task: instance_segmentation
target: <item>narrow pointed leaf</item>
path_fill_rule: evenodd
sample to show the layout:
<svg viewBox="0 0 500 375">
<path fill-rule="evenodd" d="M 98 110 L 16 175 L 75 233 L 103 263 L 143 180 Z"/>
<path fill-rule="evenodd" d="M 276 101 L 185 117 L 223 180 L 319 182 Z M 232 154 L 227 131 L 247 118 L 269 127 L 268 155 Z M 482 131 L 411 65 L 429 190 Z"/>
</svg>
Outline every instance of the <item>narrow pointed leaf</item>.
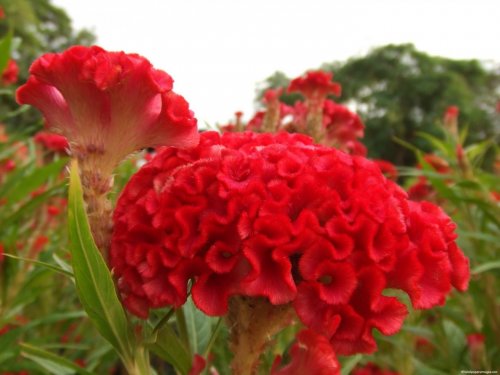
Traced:
<svg viewBox="0 0 500 375">
<path fill-rule="evenodd" d="M 191 367 L 191 357 L 189 351 L 185 346 L 181 339 L 175 333 L 170 325 L 166 323 L 157 333 L 157 339 L 155 343 L 148 345 L 149 349 L 161 358 L 172 365 L 179 372 L 184 375 L 188 373 Z"/>
<path fill-rule="evenodd" d="M 343 375 L 347 375 L 351 373 L 351 372 L 362 359 L 364 357 L 360 354 L 356 354 L 356 355 L 348 357 L 342 364 L 342 368 L 341 373 Z"/>
<path fill-rule="evenodd" d="M 133 347 L 132 334 L 123 308 L 118 298 L 110 272 L 104 260 L 94 242 L 91 233 L 83 202 L 82 188 L 78 172 L 78 162 L 73 161 L 71 167 L 68 207 L 69 219 L 69 234 L 71 245 L 72 263 L 78 295 L 85 310 L 101 335 L 111 344 L 124 359 L 132 358 Z"/>
<path fill-rule="evenodd" d="M 474 268 L 471 272 L 476 275 L 485 272 L 490 271 L 496 269 L 500 269 L 500 260 L 494 260 L 482 264 Z"/>
<path fill-rule="evenodd" d="M 217 318 L 213 318 L 206 315 L 196 308 L 190 297 L 182 308 L 184 313 L 190 346 L 192 353 L 204 354 L 212 334 L 213 328 L 217 321 Z"/>
<path fill-rule="evenodd" d="M 62 274 L 69 277 L 73 277 L 72 271 L 68 271 L 56 266 L 42 261 L 38 261 L 38 260 L 19 257 L 11 254 L 4 254 L 4 256 L 17 260 L 32 263 L 34 264 L 42 267 Z"/>
<path fill-rule="evenodd" d="M 21 354 L 25 357 L 35 362 L 46 370 L 51 372 L 52 374 L 61 375 L 71 375 L 75 374 L 84 375 L 95 375 L 67 359 L 45 350 L 25 343 L 20 343 L 21 350 Z"/>
<path fill-rule="evenodd" d="M 8 61 L 10 57 L 11 52 L 12 36 L 12 31 L 9 31 L 5 37 L 0 40 L 0 72 L 4 71 L 7 66 Z"/>
</svg>

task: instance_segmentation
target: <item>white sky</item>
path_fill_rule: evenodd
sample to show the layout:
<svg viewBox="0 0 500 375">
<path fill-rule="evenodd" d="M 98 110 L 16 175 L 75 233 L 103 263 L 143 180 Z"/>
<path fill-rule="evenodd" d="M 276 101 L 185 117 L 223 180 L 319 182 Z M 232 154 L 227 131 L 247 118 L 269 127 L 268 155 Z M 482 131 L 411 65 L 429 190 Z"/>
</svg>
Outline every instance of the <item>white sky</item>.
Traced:
<svg viewBox="0 0 500 375">
<path fill-rule="evenodd" d="M 140 0 L 53 0 L 54 4 L 66 9 L 76 28 L 86 27 L 94 31 L 98 38 L 97 44 L 108 50 L 139 53 L 149 59 L 155 67 L 167 71 L 174 79 L 174 90 L 188 100 L 201 125 L 205 122 L 211 124 L 228 122 L 235 111 L 242 110 L 248 120 L 253 111 L 256 84 L 278 70 L 294 77 L 325 62 L 363 55 L 372 47 L 393 43 L 413 42 L 418 49 L 432 54 L 454 58 L 474 58 L 500 62 L 500 0 L 343 0 Z"/>
</svg>

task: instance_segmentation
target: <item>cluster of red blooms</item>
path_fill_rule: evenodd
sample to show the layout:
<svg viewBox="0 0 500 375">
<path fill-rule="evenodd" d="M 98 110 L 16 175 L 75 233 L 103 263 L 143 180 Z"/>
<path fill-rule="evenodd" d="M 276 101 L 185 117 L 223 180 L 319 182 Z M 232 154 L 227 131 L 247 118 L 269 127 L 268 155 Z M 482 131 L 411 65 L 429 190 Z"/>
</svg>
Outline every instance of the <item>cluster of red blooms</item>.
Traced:
<svg viewBox="0 0 500 375">
<path fill-rule="evenodd" d="M 294 133 L 304 133 L 315 137 L 317 142 L 326 145 L 335 147 L 351 154 L 365 156 L 367 151 L 364 145 L 358 140 L 364 136 L 364 125 L 358 115 L 353 112 L 346 107 L 327 98 L 328 95 L 340 96 L 341 86 L 332 80 L 333 74 L 322 71 L 311 71 L 291 81 L 287 91 L 301 93 L 306 101 L 297 100 L 292 107 L 279 101 L 282 89 L 270 89 L 264 93 L 263 101 L 267 108 L 266 111 L 258 111 L 246 125 L 246 130 L 257 131 L 275 131 L 284 130 Z M 222 131 L 234 131 L 243 130 L 234 124 L 229 124 L 221 127 Z"/>
<path fill-rule="evenodd" d="M 465 291 L 469 277 L 468 261 L 456 245 L 455 225 L 442 210 L 430 203 L 409 202 L 404 191 L 382 175 L 377 165 L 359 156 L 351 156 L 335 149 L 314 144 L 308 136 L 285 133 L 271 134 L 206 132 L 202 134 L 199 146 L 188 151 L 167 147 L 132 177 L 117 203 L 110 261 L 125 305 L 134 314 L 146 319 L 150 309 L 168 305 L 179 306 L 186 301 L 190 279 L 192 297 L 197 307 L 209 315 L 224 315 L 228 309 L 228 299 L 234 295 L 264 297 L 273 305 L 291 304 L 304 325 L 327 339 L 338 355 L 376 350 L 372 327 L 389 336 L 399 330 L 407 313 L 406 306 L 396 298 L 382 295 L 385 288 L 399 288 L 408 293 L 414 307 L 423 309 L 442 304 L 452 287 Z"/>
</svg>

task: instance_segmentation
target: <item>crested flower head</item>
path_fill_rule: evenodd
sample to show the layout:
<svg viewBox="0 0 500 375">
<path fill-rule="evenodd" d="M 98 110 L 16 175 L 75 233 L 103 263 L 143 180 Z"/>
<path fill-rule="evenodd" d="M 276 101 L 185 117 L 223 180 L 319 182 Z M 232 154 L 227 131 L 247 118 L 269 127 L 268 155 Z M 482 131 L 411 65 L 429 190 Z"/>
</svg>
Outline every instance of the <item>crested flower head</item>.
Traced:
<svg viewBox="0 0 500 375">
<path fill-rule="evenodd" d="M 325 98 L 327 95 L 332 94 L 336 96 L 339 96 L 341 92 L 341 86 L 336 82 L 332 82 L 333 74 L 325 71 L 310 71 L 301 76 L 294 79 L 290 83 L 288 90 L 290 92 L 301 92 L 307 99 L 318 98 Z"/>
<path fill-rule="evenodd" d="M 169 305 L 180 306 L 186 301 L 188 282 L 192 281 L 191 294 L 196 306 L 209 315 L 225 315 L 228 310 L 228 301 L 232 296 L 261 297 L 273 305 L 291 304 L 305 326 L 324 336 L 339 355 L 374 351 L 376 346 L 372 333 L 374 327 L 387 336 L 399 330 L 407 313 L 406 306 L 396 298 L 383 295 L 385 288 L 398 288 L 408 292 L 415 308 L 426 308 L 442 304 L 452 287 L 465 290 L 468 280 L 468 262 L 455 243 L 454 224 L 439 208 L 429 203 L 408 202 L 406 193 L 393 182 L 385 178 L 376 164 L 358 156 L 351 156 L 332 148 L 313 144 L 311 138 L 298 134 L 213 133 L 202 133 L 199 147 L 186 151 L 166 147 L 130 180 L 118 201 L 114 216 L 115 223 L 110 259 L 124 303 L 131 312 L 145 318 L 151 309 Z"/>
<path fill-rule="evenodd" d="M 149 61 L 138 55 L 121 52 L 109 52 L 97 46 L 89 47 L 75 46 L 59 54 L 50 53 L 42 56 L 33 63 L 30 69 L 30 78 L 17 92 L 17 101 L 21 104 L 30 104 L 38 108 L 46 117 L 48 130 L 65 136 L 70 143 L 73 152 L 79 157 L 85 158 L 91 156 L 99 159 L 99 167 L 106 171 L 110 170 L 127 155 L 142 148 L 162 145 L 183 146 L 194 146 L 198 140 L 196 121 L 184 98 L 172 92 L 173 80 L 167 73 L 153 68 Z"/>
</svg>

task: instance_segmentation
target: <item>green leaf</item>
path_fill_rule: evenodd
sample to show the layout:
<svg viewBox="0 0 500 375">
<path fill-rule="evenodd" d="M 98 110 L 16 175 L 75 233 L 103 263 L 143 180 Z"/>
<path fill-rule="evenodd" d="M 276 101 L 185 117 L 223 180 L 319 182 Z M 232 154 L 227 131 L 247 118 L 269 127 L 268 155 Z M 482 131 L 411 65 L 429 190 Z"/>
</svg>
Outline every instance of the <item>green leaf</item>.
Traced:
<svg viewBox="0 0 500 375">
<path fill-rule="evenodd" d="M 60 313 L 56 313 L 31 321 L 25 325 L 19 326 L 10 330 L 4 334 L 0 336 L 0 353 L 4 354 L 16 348 L 16 342 L 22 333 L 33 331 L 33 329 L 41 325 L 46 325 L 55 323 L 61 321 L 66 321 L 72 319 L 80 319 L 86 316 L 83 311 L 71 311 L 73 312 Z M 2 361 L 0 358 L 0 364 Z"/>
<path fill-rule="evenodd" d="M 76 364 L 67 359 L 45 350 L 25 343 L 20 343 L 21 350 L 21 354 L 25 357 L 35 362 L 49 372 L 56 375 L 71 375 L 75 374 L 86 375 L 94 375 L 94 374 L 80 367 Z"/>
<path fill-rule="evenodd" d="M 476 181 L 463 179 L 456 182 L 455 186 L 458 188 L 461 188 L 470 190 L 479 191 L 483 190 L 483 186 L 479 183 Z"/>
<path fill-rule="evenodd" d="M 45 268 L 62 274 L 66 276 L 73 277 L 73 273 L 48 263 L 40 261 L 33 259 L 29 259 L 16 256 L 11 254 L 6 254 L 5 252 L 4 256 L 14 259 L 26 262 L 32 263 Z"/>
<path fill-rule="evenodd" d="M 222 324 L 222 318 L 218 318 L 215 327 L 212 329 L 212 333 L 209 339 L 202 357 L 208 357 L 212 350 L 213 345 L 214 346 L 218 336 L 221 330 Z"/>
<path fill-rule="evenodd" d="M 453 155 L 453 150 L 452 146 L 444 142 L 440 139 L 430 134 L 422 132 L 417 132 L 416 134 L 420 137 L 428 141 L 433 147 L 438 149 L 442 151 L 445 155 L 449 155 L 447 156 Z"/>
<path fill-rule="evenodd" d="M 182 307 L 184 313 L 191 352 L 194 353 L 203 354 L 205 351 L 211 337 L 212 330 L 217 320 L 218 319 L 209 317 L 196 308 L 191 298 L 190 297 Z"/>
<path fill-rule="evenodd" d="M 60 258 L 57 254 L 53 254 L 52 257 L 54 260 L 59 266 L 59 267 L 65 271 L 70 272 L 72 276 L 73 274 L 73 270 L 70 264 L 68 263 L 64 260 Z"/>
<path fill-rule="evenodd" d="M 480 232 L 464 231 L 459 228 L 458 227 L 457 231 L 459 238 L 463 237 L 467 238 L 476 239 L 478 240 L 490 242 L 491 244 L 498 245 L 499 241 L 499 237 L 485 233 Z"/>
<path fill-rule="evenodd" d="M 189 350 L 177 335 L 169 324 L 165 324 L 158 332 L 156 342 L 148 345 L 149 349 L 161 358 L 172 365 L 177 370 L 184 375 L 188 373 L 191 367 L 191 363 L 192 359 Z"/>
<path fill-rule="evenodd" d="M 107 342 L 103 340 L 101 344 L 95 348 L 94 349 L 91 353 L 87 355 L 86 360 L 87 365 L 87 369 L 92 370 L 98 366 L 103 360 L 104 357 L 110 353 L 114 351 L 113 347 Z"/>
<path fill-rule="evenodd" d="M 347 375 L 351 373 L 352 369 L 354 369 L 358 363 L 362 360 L 363 356 L 361 354 L 357 354 L 355 355 L 349 357 L 349 358 L 342 362 L 342 366 L 341 373 L 343 375 Z"/>
<path fill-rule="evenodd" d="M 10 304 L 11 306 L 15 306 L 21 308 L 36 300 L 42 292 L 46 289 L 48 281 L 53 278 L 53 273 L 45 268 L 38 267 L 40 268 L 35 268 L 28 273 L 26 278 L 23 283 L 22 288 L 15 294 L 14 298 Z"/>
<path fill-rule="evenodd" d="M 490 271 L 494 269 L 500 269 L 500 260 L 495 260 L 497 261 L 490 261 L 482 264 L 471 270 L 472 274 L 479 274 L 485 272 Z"/>
<path fill-rule="evenodd" d="M 84 311 L 69 311 L 71 312 L 55 313 L 51 314 L 32 321 L 21 327 L 24 329 L 29 330 L 40 325 L 48 324 L 52 324 L 56 322 L 69 320 L 76 319 L 81 319 L 87 316 Z"/>
<path fill-rule="evenodd" d="M 16 327 L 1 335 L 0 336 L 0 353 L 6 353 L 13 350 L 15 347 L 19 337 L 23 333 L 23 329 L 19 327 Z"/>
<path fill-rule="evenodd" d="M 398 137 L 392 137 L 392 140 L 396 143 L 416 153 L 417 154 L 422 152 L 422 151 L 412 144 Z"/>
<path fill-rule="evenodd" d="M 478 163 L 484 156 L 489 149 L 491 147 L 495 144 L 493 139 L 487 139 L 487 140 L 477 143 L 475 143 L 465 148 L 465 152 L 467 156 L 474 164 L 478 164 Z"/>
<path fill-rule="evenodd" d="M 12 35 L 12 31 L 10 30 L 4 38 L 0 40 L 0 72 L 4 71 L 7 65 L 11 53 Z"/>
<path fill-rule="evenodd" d="M 466 342 L 466 337 L 464 333 L 460 327 L 456 324 L 450 320 L 444 320 L 443 323 L 443 327 L 448 343 L 451 359 L 454 364 L 459 364 L 461 357 L 463 360 L 463 355 L 467 345 Z"/>
<path fill-rule="evenodd" d="M 449 375 L 449 373 L 438 370 L 428 366 L 428 365 L 418 359 L 414 356 L 412 359 L 413 363 L 415 367 L 415 374 L 418 375 Z"/>
<path fill-rule="evenodd" d="M 89 317 L 103 337 L 110 342 L 125 362 L 133 358 L 133 352 L 135 348 L 132 332 L 127 320 L 125 312 L 118 298 L 110 272 L 101 254 L 94 243 L 84 207 L 82 188 L 78 171 L 78 163 L 72 160 L 70 172 L 70 181 L 68 207 L 69 219 L 69 235 L 71 246 L 72 262 L 78 296 Z"/>
</svg>

